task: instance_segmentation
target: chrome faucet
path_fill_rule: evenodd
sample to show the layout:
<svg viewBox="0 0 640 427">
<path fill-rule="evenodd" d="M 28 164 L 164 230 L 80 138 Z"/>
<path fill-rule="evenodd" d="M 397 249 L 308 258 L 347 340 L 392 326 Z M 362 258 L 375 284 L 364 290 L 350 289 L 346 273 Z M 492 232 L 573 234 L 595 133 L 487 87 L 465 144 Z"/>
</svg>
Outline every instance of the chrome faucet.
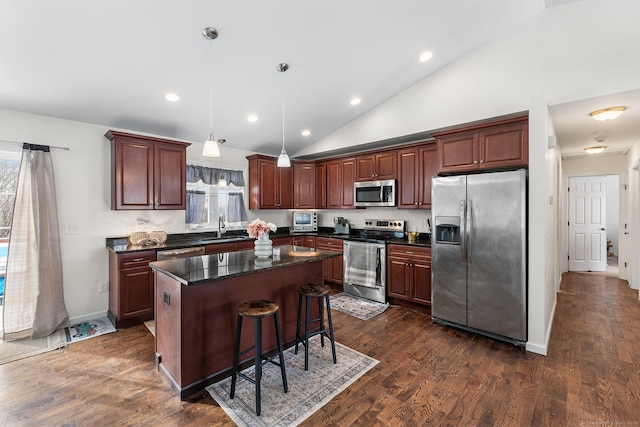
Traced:
<svg viewBox="0 0 640 427">
<path fill-rule="evenodd" d="M 226 231 L 226 227 L 224 221 L 224 215 L 222 214 L 220 214 L 218 218 L 218 222 L 217 237 L 220 238 Z"/>
</svg>

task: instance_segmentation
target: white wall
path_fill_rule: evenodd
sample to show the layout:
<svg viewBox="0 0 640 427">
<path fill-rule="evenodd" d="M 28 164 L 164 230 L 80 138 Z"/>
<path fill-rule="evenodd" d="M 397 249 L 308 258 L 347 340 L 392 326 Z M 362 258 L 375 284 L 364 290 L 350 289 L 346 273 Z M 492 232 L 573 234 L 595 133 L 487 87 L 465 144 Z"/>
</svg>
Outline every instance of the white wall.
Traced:
<svg viewBox="0 0 640 427">
<path fill-rule="evenodd" d="M 617 256 L 619 251 L 619 210 L 619 175 L 606 175 L 607 194 L 606 219 L 606 235 L 608 240 L 611 240 L 612 246 L 609 252 L 610 252 Z"/>
<path fill-rule="evenodd" d="M 628 274 L 629 283 L 631 288 L 636 289 L 640 289 L 640 246 L 637 244 L 640 233 L 640 140 L 635 142 L 627 156 L 628 160 L 628 198 L 627 202 L 629 223 L 628 235 L 623 234 L 623 238 L 627 240 L 625 246 L 629 249 L 629 255 L 627 259 L 619 259 L 620 262 L 627 262 L 629 267 Z"/>
</svg>

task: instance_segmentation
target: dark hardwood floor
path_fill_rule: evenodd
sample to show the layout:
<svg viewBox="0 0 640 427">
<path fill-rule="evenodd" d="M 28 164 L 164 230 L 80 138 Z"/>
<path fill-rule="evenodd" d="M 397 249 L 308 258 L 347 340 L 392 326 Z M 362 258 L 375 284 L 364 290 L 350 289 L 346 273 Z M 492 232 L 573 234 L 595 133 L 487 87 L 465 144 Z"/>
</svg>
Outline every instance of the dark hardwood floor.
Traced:
<svg viewBox="0 0 640 427">
<path fill-rule="evenodd" d="M 500 426 L 640 426 L 640 305 L 637 291 L 629 289 L 626 283 L 610 276 L 580 273 L 565 274 L 558 300 L 548 357 L 540 356 L 501 342 L 434 324 L 427 315 L 396 306 L 374 319 L 362 321 L 334 311 L 334 325 L 338 341 L 381 361 L 373 369 L 304 422 L 305 426 L 421 426 L 425 425 Z M 152 335 L 141 325 L 70 345 L 66 348 L 0 366 L 0 426 L 165 426 L 234 425 L 221 408 L 205 393 L 182 403 L 153 365 L 154 342 Z"/>
</svg>

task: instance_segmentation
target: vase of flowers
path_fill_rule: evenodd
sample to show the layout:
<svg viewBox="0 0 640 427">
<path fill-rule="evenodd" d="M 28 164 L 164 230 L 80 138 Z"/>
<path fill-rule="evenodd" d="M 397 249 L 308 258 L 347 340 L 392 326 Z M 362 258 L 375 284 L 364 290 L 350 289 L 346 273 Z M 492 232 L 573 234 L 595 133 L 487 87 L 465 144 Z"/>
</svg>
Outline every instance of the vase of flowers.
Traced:
<svg viewBox="0 0 640 427">
<path fill-rule="evenodd" d="M 256 239 L 254 242 L 254 252 L 257 258 L 262 259 L 270 257 L 272 253 L 272 242 L 269 238 L 269 232 L 271 231 L 275 232 L 277 228 L 275 224 L 263 221 L 258 218 L 247 225 L 247 231 L 249 236 Z"/>
</svg>

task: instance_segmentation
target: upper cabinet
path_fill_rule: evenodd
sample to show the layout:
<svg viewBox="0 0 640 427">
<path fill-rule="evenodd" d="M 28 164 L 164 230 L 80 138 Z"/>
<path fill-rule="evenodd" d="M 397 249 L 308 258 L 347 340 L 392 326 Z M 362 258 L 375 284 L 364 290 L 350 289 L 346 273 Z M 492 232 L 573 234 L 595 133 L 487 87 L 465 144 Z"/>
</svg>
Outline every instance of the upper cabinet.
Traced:
<svg viewBox="0 0 640 427">
<path fill-rule="evenodd" d="M 431 209 L 431 177 L 438 175 L 436 143 L 430 143 L 424 145 L 398 150 L 397 156 L 398 160 L 398 200 L 397 207 L 407 209 Z"/>
<path fill-rule="evenodd" d="M 249 202 L 249 209 L 289 209 L 294 207 L 293 194 L 293 167 L 281 168 L 277 167 L 277 158 L 261 155 L 253 155 L 247 157 L 249 164 L 249 189 L 250 193 Z"/>
<path fill-rule="evenodd" d="M 315 181 L 316 177 L 316 170 L 314 162 L 293 162 L 293 191 L 294 207 L 298 209 L 310 209 L 315 207 L 316 197 L 315 195 L 316 187 Z"/>
<path fill-rule="evenodd" d="M 112 193 L 111 200 L 111 210 L 186 210 L 186 149 L 190 144 L 181 142 L 125 133 L 116 131 L 108 131 L 105 135 L 111 142 L 111 157 L 112 161 L 111 178 Z"/>
<path fill-rule="evenodd" d="M 396 165 L 397 163 L 396 150 L 364 155 L 360 155 L 356 157 L 356 181 L 368 181 L 377 180 L 396 179 Z"/>
<path fill-rule="evenodd" d="M 327 209 L 327 197 L 326 166 L 327 166 L 325 162 L 315 164 L 315 208 L 320 209 Z"/>
<path fill-rule="evenodd" d="M 473 128 L 468 128 L 446 133 L 436 134 L 438 147 L 439 173 L 452 173 L 482 170 L 500 169 L 524 166 L 528 166 L 528 125 L 527 116 L 493 123 L 489 123 Z"/>
<path fill-rule="evenodd" d="M 326 164 L 326 196 L 327 202 L 326 204 L 328 209 L 341 209 L 354 208 L 354 185 L 356 173 L 356 159 L 352 157 L 350 158 L 344 158 L 328 161 Z"/>
</svg>

